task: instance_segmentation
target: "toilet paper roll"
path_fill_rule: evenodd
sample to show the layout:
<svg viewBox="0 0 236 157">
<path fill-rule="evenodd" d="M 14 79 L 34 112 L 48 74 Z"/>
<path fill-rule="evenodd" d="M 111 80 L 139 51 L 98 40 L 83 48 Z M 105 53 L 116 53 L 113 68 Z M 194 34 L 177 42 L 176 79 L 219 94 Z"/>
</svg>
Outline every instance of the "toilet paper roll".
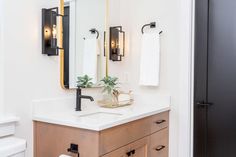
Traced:
<svg viewBox="0 0 236 157">
<path fill-rule="evenodd" d="M 73 157 L 71 156 L 70 156 L 62 154 L 63 155 L 58 156 L 61 157 Z"/>
</svg>

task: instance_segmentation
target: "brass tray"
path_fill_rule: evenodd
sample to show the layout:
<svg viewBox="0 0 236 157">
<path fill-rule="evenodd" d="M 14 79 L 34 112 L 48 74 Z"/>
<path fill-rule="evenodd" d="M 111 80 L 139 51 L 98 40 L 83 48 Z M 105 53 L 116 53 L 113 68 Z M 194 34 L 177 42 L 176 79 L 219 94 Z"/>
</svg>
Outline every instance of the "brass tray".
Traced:
<svg viewBox="0 0 236 157">
<path fill-rule="evenodd" d="M 134 100 L 133 99 L 129 99 L 131 100 L 125 101 L 116 102 L 103 100 L 98 101 L 98 103 L 101 107 L 108 108 L 116 108 L 128 106 L 133 104 Z"/>
</svg>

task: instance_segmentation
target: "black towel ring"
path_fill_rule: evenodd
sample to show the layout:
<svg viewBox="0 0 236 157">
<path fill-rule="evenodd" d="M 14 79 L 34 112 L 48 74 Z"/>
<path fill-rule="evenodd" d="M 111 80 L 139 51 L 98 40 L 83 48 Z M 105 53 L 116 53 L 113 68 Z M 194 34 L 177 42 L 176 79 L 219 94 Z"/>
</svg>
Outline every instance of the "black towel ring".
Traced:
<svg viewBox="0 0 236 157">
<path fill-rule="evenodd" d="M 156 28 L 156 22 L 151 22 L 151 23 L 143 25 L 143 26 L 141 30 L 142 34 L 144 34 L 144 28 L 149 26 L 151 28 Z M 162 34 L 163 32 L 164 31 L 160 31 L 159 34 Z"/>
<path fill-rule="evenodd" d="M 95 34 L 96 32 L 97 36 L 96 38 L 98 39 L 99 37 L 99 31 L 97 29 L 93 28 L 94 29 L 88 30 L 93 34 Z"/>
</svg>

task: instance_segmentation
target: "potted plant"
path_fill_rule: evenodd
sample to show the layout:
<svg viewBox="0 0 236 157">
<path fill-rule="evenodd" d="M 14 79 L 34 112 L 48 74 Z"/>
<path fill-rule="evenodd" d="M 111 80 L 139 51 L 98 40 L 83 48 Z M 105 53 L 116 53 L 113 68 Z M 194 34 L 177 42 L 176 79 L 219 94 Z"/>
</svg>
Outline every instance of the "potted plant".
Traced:
<svg viewBox="0 0 236 157">
<path fill-rule="evenodd" d="M 80 88 L 91 88 L 93 86 L 93 82 L 91 80 L 93 79 L 91 78 L 87 75 L 85 75 L 81 77 L 76 78 L 78 79 L 77 82 L 77 87 Z"/>
<path fill-rule="evenodd" d="M 118 93 L 118 86 L 116 86 L 120 83 L 118 83 L 118 79 L 117 77 L 113 77 L 107 76 L 105 77 L 100 81 L 103 88 L 102 93 L 104 93 L 104 100 L 109 101 L 115 101 L 116 97 L 116 96 Z"/>
</svg>

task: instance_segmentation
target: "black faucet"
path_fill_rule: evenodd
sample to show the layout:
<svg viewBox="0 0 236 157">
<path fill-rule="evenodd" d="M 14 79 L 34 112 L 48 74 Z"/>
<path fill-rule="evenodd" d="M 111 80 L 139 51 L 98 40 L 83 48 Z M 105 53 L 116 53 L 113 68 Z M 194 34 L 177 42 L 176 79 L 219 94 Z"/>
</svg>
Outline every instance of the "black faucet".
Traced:
<svg viewBox="0 0 236 157">
<path fill-rule="evenodd" d="M 81 111 L 81 99 L 89 99 L 90 101 L 94 101 L 93 97 L 89 96 L 87 96 L 81 95 L 81 88 L 77 88 L 76 99 L 76 111 Z"/>
</svg>

